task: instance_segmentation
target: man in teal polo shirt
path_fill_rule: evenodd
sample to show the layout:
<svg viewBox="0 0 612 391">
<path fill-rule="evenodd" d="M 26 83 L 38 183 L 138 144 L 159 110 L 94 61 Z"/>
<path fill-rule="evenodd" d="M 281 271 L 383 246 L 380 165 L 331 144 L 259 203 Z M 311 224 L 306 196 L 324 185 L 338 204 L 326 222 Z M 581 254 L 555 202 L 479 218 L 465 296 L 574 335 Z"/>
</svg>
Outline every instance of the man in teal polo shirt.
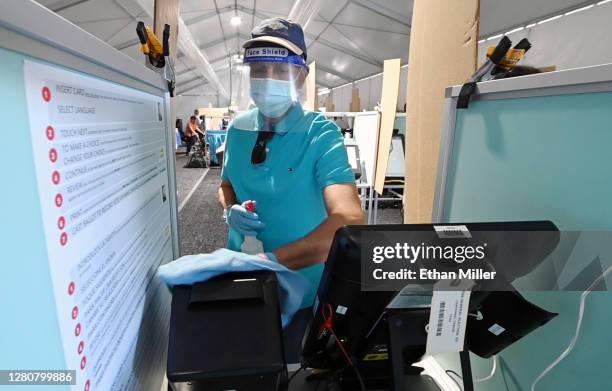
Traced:
<svg viewBox="0 0 612 391">
<path fill-rule="evenodd" d="M 249 67 L 251 97 L 257 107 L 236 117 L 228 129 L 219 199 L 226 212 L 229 229 L 228 249 L 239 251 L 246 236 L 256 236 L 263 244 L 263 250 L 259 255 L 280 263 L 303 274 L 311 283 L 311 290 L 302 301 L 302 308 L 311 308 L 335 231 L 345 224 L 363 224 L 364 220 L 352 172 L 339 128 L 321 114 L 304 110 L 299 103 L 299 94 L 308 73 L 306 48 L 301 27 L 285 19 L 273 18 L 261 22 L 252 32 L 252 39 L 246 42 L 244 61 Z M 254 213 L 247 210 L 245 203 L 251 200 L 256 202 L 256 209 Z M 299 312 L 293 322 L 299 322 Z"/>
</svg>

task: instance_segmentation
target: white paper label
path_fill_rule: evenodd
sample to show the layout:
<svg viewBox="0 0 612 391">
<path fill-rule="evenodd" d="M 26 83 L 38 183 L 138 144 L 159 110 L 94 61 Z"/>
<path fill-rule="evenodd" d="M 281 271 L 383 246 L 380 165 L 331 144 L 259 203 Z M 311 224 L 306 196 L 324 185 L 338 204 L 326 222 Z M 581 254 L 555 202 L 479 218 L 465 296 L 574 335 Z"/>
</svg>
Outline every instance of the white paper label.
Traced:
<svg viewBox="0 0 612 391">
<path fill-rule="evenodd" d="M 468 290 L 464 291 L 434 291 L 433 293 L 426 349 L 427 354 L 443 353 L 450 352 L 458 352 L 463 350 L 468 311 L 469 300 L 471 291 Z"/>
<path fill-rule="evenodd" d="M 345 315 L 348 309 L 347 307 L 340 305 L 338 305 L 336 311 L 338 313 L 342 315 Z"/>
<path fill-rule="evenodd" d="M 492 325 L 488 330 L 489 331 L 495 335 L 498 336 L 505 331 L 505 328 L 496 323 Z"/>
<path fill-rule="evenodd" d="M 443 226 L 434 226 L 434 228 L 440 238 L 471 238 L 472 236 L 468 229 L 465 225 L 447 225 Z"/>
</svg>

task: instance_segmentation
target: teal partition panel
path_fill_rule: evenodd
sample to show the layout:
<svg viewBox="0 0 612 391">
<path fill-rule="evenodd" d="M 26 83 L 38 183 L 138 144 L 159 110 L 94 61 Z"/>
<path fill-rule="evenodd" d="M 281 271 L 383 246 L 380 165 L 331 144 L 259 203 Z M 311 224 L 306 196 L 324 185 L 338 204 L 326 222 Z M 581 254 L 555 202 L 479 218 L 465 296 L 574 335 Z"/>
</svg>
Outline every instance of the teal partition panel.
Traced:
<svg viewBox="0 0 612 391">
<path fill-rule="evenodd" d="M 84 303 L 85 297 L 77 299 L 78 315 L 73 312 L 74 321 L 58 318 L 59 308 L 66 304 L 56 302 L 46 235 L 32 144 L 33 144 L 27 98 L 25 64 L 30 62 L 79 75 L 83 73 L 47 63 L 25 55 L 0 48 L 0 61 L 3 65 L 0 81 L 9 93 L 0 95 L 0 115 L 3 125 L 2 139 L 3 151 L 0 155 L 0 165 L 3 169 L 4 188 L 0 195 L 2 225 L 0 229 L 0 242 L 2 249 L 2 271 L 0 279 L 0 303 L 3 313 L 0 331 L 0 370 L 76 370 L 76 385 L 71 387 L 66 385 L 42 386 L 56 390 L 90 389 L 96 378 L 94 372 L 104 373 L 100 366 L 117 366 L 114 380 L 107 376 L 106 383 L 121 384 L 127 390 L 159 388 L 164 372 L 165 356 L 169 311 L 169 291 L 149 275 L 146 287 L 137 290 L 134 297 L 143 296 L 145 302 L 133 306 L 137 319 L 131 321 L 130 327 L 138 327 L 135 339 L 122 342 L 122 336 L 130 337 L 124 329 L 112 331 L 126 333 L 116 339 L 115 349 L 123 348 L 127 353 L 111 355 L 112 360 L 99 355 L 94 356 L 88 348 L 98 342 L 91 331 L 103 321 L 90 321 Z M 66 351 L 64 344 L 71 344 L 60 328 L 61 324 L 78 324 L 79 331 L 74 331 L 74 351 Z M 172 247 L 169 239 L 158 251 L 162 262 L 172 259 Z M 81 368 L 66 362 L 68 356 L 88 358 L 93 370 L 86 371 L 87 361 L 81 361 Z M 105 306 L 109 303 L 128 302 L 131 298 L 123 298 L 110 296 L 103 302 L 95 303 L 92 308 Z M 41 390 L 39 385 L 18 385 L 20 390 Z M 94 241 L 81 244 L 84 248 L 97 246 Z M 13 389 L 12 385 L 0 385 L 0 390 Z M 135 284 L 141 272 L 136 270 L 133 274 Z M 124 315 L 118 311 L 109 317 L 118 317 Z M 162 212 L 167 220 L 170 213 L 167 209 Z M 87 341 L 87 345 L 79 346 L 78 341 Z M 65 259 L 66 265 L 74 259 Z M 151 250 L 151 256 L 159 255 Z"/>
<path fill-rule="evenodd" d="M 1 379 L 0 390 L 159 390 L 164 379 L 170 312 L 170 292 L 154 274 L 159 265 L 178 256 L 177 206 L 174 175 L 173 130 L 166 82 L 158 75 L 32 0 L 3 0 L 0 4 L 0 82 L 4 90 L 0 97 L 2 190 L 0 194 L 0 310 L 0 370 L 17 372 Z M 61 381 L 61 375 L 49 376 L 49 371 L 71 371 L 72 384 L 26 384 L 22 382 Z M 44 371 L 24 377 L 22 371 Z"/>
<path fill-rule="evenodd" d="M 522 97 L 514 99 L 482 100 L 472 102 L 468 110 L 458 110 L 447 175 L 446 189 L 443 196 L 443 220 L 447 222 L 529 220 L 550 219 L 562 230 L 612 231 L 612 92 L 600 92 L 547 96 Z M 575 332 L 580 292 L 531 292 L 524 296 L 546 309 L 560 313 L 557 318 L 507 349 L 500 356 L 500 366 L 494 378 L 488 381 L 476 383 L 476 390 L 529 390 L 533 381 L 566 347 Z M 589 296 L 580 338 L 572 353 L 539 383 L 536 390 L 603 390 L 612 388 L 612 337 L 609 326 L 612 322 L 612 292 L 594 292 Z M 474 378 L 484 377 L 489 371 L 493 361 L 479 359 L 474 356 Z M 438 357 L 445 367 L 457 369 L 459 360 L 453 354 Z M 612 263 L 611 259 L 601 259 L 603 267 Z"/>
<path fill-rule="evenodd" d="M 0 94 L 0 112 L 3 124 L 2 139 L 3 150 L 0 154 L 0 165 L 3 169 L 3 189 L 0 193 L 0 203 L 2 211 L 2 237 L 0 243 L 11 244 L 2 247 L 2 275 L 0 287 L 0 307 L 3 311 L 0 338 L 0 369 L 66 369 L 56 312 L 38 197 L 34 163 L 32 152 L 25 92 L 23 82 L 23 56 L 0 49 L 0 60 L 3 64 L 0 81 L 8 93 Z M 20 386 L 21 390 L 27 390 L 29 386 Z M 33 391 L 41 387 L 30 386 Z M 57 386 L 57 390 L 69 388 Z"/>
</svg>

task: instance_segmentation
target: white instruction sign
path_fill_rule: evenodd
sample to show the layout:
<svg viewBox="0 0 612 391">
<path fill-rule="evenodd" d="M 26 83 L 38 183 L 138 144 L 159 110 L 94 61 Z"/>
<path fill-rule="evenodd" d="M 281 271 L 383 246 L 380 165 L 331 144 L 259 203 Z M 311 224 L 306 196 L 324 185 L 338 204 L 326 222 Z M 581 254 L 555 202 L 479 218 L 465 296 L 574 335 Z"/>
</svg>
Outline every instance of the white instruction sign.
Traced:
<svg viewBox="0 0 612 391">
<path fill-rule="evenodd" d="M 434 291 L 431 306 L 426 347 L 426 353 L 431 354 L 453 352 L 459 352 L 463 350 L 468 312 L 469 302 L 471 291 L 466 290 L 462 291 Z"/>
<path fill-rule="evenodd" d="M 167 294 L 154 276 L 159 264 L 172 259 L 172 250 L 163 98 L 78 73 L 30 61 L 24 61 L 24 72 L 31 134 L 39 197 L 57 313 L 67 369 L 77 370 L 77 383 L 71 390 L 137 390 L 150 387 L 147 379 L 159 364 L 148 362 L 156 357 L 162 357 L 165 348 L 163 335 L 167 335 Z"/>
</svg>

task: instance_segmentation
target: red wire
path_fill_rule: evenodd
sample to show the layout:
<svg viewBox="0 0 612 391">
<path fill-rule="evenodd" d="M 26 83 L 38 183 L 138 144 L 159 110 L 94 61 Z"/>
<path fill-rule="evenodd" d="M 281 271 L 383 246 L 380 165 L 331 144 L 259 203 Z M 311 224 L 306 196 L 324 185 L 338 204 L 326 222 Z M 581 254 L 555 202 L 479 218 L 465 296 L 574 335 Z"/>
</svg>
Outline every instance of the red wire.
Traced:
<svg viewBox="0 0 612 391">
<path fill-rule="evenodd" d="M 334 337 L 339 348 L 344 357 L 348 364 L 352 367 L 353 363 L 343 344 L 337 336 L 333 328 L 333 311 L 332 306 L 328 303 L 323 305 L 321 310 L 324 321 L 322 328 L 329 330 Z"/>
</svg>

